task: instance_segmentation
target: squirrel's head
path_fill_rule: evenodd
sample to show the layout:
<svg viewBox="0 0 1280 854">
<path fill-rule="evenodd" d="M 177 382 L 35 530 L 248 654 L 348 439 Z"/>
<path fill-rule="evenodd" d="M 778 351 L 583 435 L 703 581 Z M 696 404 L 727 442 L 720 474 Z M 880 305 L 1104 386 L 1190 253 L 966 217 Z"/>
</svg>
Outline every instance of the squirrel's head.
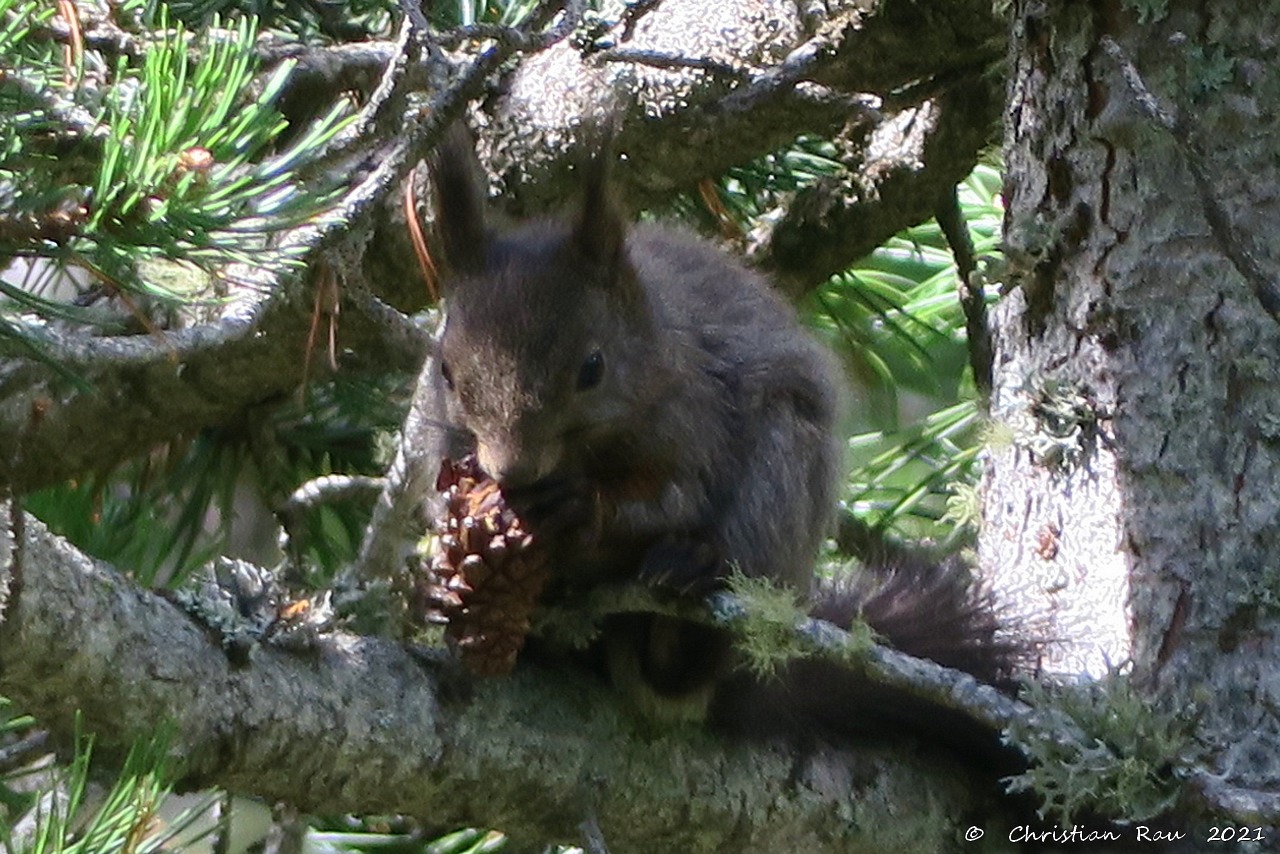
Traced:
<svg viewBox="0 0 1280 854">
<path fill-rule="evenodd" d="M 646 387 L 645 369 L 653 354 L 653 308 L 627 257 L 625 221 L 608 194 L 605 155 L 601 154 L 583 169 L 583 198 L 576 215 L 564 221 L 536 221 L 498 232 L 487 225 L 485 188 L 467 133 L 459 127 L 449 133 L 435 160 L 436 230 L 444 257 L 441 285 L 446 311 L 441 364 L 454 421 L 474 434 L 481 467 L 505 485 L 524 486 L 553 474 L 569 474 L 586 463 L 594 446 L 611 439 L 621 425 L 633 426 L 636 396 Z"/>
</svg>

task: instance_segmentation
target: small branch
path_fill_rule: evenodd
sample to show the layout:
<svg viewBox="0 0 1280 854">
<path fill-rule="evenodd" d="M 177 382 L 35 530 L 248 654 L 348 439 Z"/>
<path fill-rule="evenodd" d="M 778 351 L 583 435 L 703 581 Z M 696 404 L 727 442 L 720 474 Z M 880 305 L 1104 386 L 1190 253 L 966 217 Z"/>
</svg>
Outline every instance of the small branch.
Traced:
<svg viewBox="0 0 1280 854">
<path fill-rule="evenodd" d="M 1030 719 L 1039 712 L 968 674 L 879 645 L 865 646 L 840 627 L 819 619 L 801 616 L 794 625 L 796 640 L 806 659 L 824 660 L 868 685 L 888 689 L 901 698 L 912 698 L 924 705 L 953 712 L 997 734 L 1015 720 Z M 611 614 L 640 612 L 659 613 L 732 630 L 750 627 L 752 615 L 747 604 L 730 593 L 716 593 L 709 597 L 705 607 L 666 601 L 656 596 L 652 589 L 639 584 L 601 585 L 573 607 L 558 607 L 538 622 L 567 638 L 589 636 L 589 628 Z M 1045 723 L 1045 738 L 1084 744 L 1089 740 L 1072 722 L 1054 719 Z"/>
<path fill-rule="evenodd" d="M 626 6 L 617 23 L 621 30 L 620 41 L 629 41 L 634 34 L 635 29 L 644 16 L 656 9 L 663 0 L 631 0 Z"/>
<path fill-rule="evenodd" d="M 275 65 L 289 58 L 296 63 L 295 73 L 310 73 L 329 78 L 346 78 L 372 71 L 384 72 L 388 63 L 397 54 L 399 41 L 378 40 L 330 45 L 308 45 L 292 42 L 276 43 L 261 37 L 255 51 L 257 58 L 265 64 Z"/>
<path fill-rule="evenodd" d="M 976 275 L 977 266 L 974 248 L 959 202 L 957 189 L 954 185 L 947 191 L 938 207 L 935 216 L 952 252 L 957 268 L 957 286 L 961 305 L 965 316 L 969 359 L 976 387 L 981 399 L 988 399 L 992 390 L 994 355 L 985 295 Z"/>
<path fill-rule="evenodd" d="M 47 326 L 32 326 L 27 334 L 36 341 L 45 353 L 72 371 L 91 367 L 108 365 L 120 368 L 136 367 L 158 361 L 184 361 L 243 340 L 260 324 L 268 303 L 254 295 L 215 323 L 184 329 L 167 331 L 158 336 L 124 336 L 91 338 L 63 333 Z M 17 356 L 23 353 L 16 341 L 0 339 L 0 355 Z"/>
<path fill-rule="evenodd" d="M 557 22 L 545 30 L 540 41 L 533 49 L 541 51 L 569 37 L 580 24 L 587 9 L 587 0 L 550 0 L 530 15 L 530 25 L 542 28 L 559 11 L 563 8 L 563 14 Z"/>
<path fill-rule="evenodd" d="M 275 512 L 284 533 L 282 547 L 295 569 L 301 567 L 305 542 L 303 535 L 303 521 L 307 515 L 324 506 L 344 501 L 364 502 L 365 506 L 372 505 L 385 490 L 385 478 L 334 474 L 313 478 L 297 488 Z"/>
<path fill-rule="evenodd" d="M 1107 54 L 1117 63 L 1120 73 L 1140 106 L 1147 115 L 1168 131 L 1175 132 L 1180 121 L 1175 113 L 1164 108 L 1156 97 L 1146 86 L 1139 72 L 1120 46 L 1110 35 L 1103 35 L 1100 42 Z"/>
<path fill-rule="evenodd" d="M 49 733 L 44 730 L 36 730 L 26 735 L 17 741 L 0 748 L 0 774 L 6 774 L 16 768 L 28 763 L 37 756 L 49 752 Z"/>
<path fill-rule="evenodd" d="M 355 120 L 347 128 L 332 139 L 321 156 L 325 159 L 335 159 L 357 149 L 361 143 L 366 143 L 382 123 L 392 104 L 397 104 L 403 101 L 405 89 L 409 87 L 409 77 L 407 69 L 421 57 L 421 43 L 413 37 L 414 31 L 411 23 L 406 21 L 399 33 L 392 49 L 387 58 L 381 78 Z"/>
<path fill-rule="evenodd" d="M 111 57 L 123 56 L 137 59 L 146 53 L 146 44 L 135 36 L 121 29 L 107 17 L 98 14 L 98 10 L 89 4 L 77 3 L 81 26 L 75 31 L 64 17 L 58 16 L 51 19 L 45 26 L 33 29 L 32 36 L 41 37 L 68 46 L 77 38 L 81 39 L 84 47 L 101 52 Z"/>
<path fill-rule="evenodd" d="M 446 47 L 455 48 L 468 41 L 491 41 L 510 52 L 537 52 L 545 49 L 567 37 L 579 24 L 586 4 L 580 0 L 543 0 L 540 6 L 531 13 L 521 25 L 515 27 L 484 23 L 480 23 L 456 27 L 436 36 L 437 42 Z M 546 30 L 541 29 L 561 10 L 565 12 L 557 23 Z"/>
<path fill-rule="evenodd" d="M 957 268 L 957 275 L 962 287 L 967 280 L 977 270 L 975 251 L 959 201 L 958 190 L 953 185 L 943 196 L 935 212 L 935 216 L 951 251 Z"/>
<path fill-rule="evenodd" d="M 581 4 L 576 0 L 558 25 L 545 33 L 534 35 L 535 29 L 560 5 L 558 0 L 545 0 L 509 40 L 496 42 L 480 52 L 449 80 L 452 69 L 447 60 L 433 51 L 434 43 L 425 48 L 413 36 L 413 27 L 408 23 L 401 29 L 395 56 L 389 63 L 382 79 L 352 127 L 332 141 L 325 157 L 345 153 L 389 119 L 400 125 L 404 119 L 400 107 L 420 81 L 418 73 L 411 73 L 427 53 L 425 76 L 438 84 L 431 87 L 437 91 L 431 101 L 416 108 L 388 151 L 372 152 L 366 160 L 378 163 L 374 171 L 350 197 L 342 212 L 344 217 L 360 215 L 364 207 L 360 199 L 381 199 L 384 193 L 403 181 L 409 170 L 426 155 L 444 128 L 458 116 L 469 100 L 477 94 L 485 81 L 516 52 L 540 50 L 563 38 L 577 22 L 572 13 Z"/>
<path fill-rule="evenodd" d="M 436 516 L 432 506 L 441 499 L 435 491 L 435 483 L 450 431 L 438 366 L 438 342 L 436 340 L 419 375 L 407 418 L 401 432 L 394 459 L 387 473 L 383 492 L 375 505 L 356 563 L 355 577 L 365 581 L 390 577 L 401 571 L 414 552 L 417 541 L 427 529 L 427 521 Z"/>
<path fill-rule="evenodd" d="M 706 57 L 693 57 L 663 51 L 622 48 L 613 48 L 593 54 L 602 61 L 629 63 L 664 69 L 692 69 L 705 71 L 738 83 L 744 83 L 752 80 L 752 74 L 749 69 Z"/>
<path fill-rule="evenodd" d="M 269 68 L 288 58 L 298 63 L 290 86 L 296 85 L 296 77 L 317 77 L 334 81 L 334 93 L 342 89 L 341 82 L 381 71 L 395 52 L 395 43 L 384 39 L 321 46 L 276 41 L 267 33 L 259 36 L 255 52 L 257 59 Z M 80 14 L 85 15 L 83 37 L 85 47 L 111 57 L 141 58 L 151 46 L 162 41 L 159 37 L 137 36 L 122 30 L 110 19 L 82 6 Z M 63 18 L 54 18 L 46 25 L 33 31 L 33 35 L 62 44 L 69 44 L 73 35 Z M 234 38 L 234 32 L 225 31 L 227 38 Z"/>
<path fill-rule="evenodd" d="M 61 245 L 79 233 L 88 218 L 87 208 L 77 205 L 63 205 L 54 209 L 36 213 L 0 213 L 0 246 L 28 246 L 33 242 L 48 242 Z"/>
<path fill-rule="evenodd" d="M 339 501 L 372 499 L 381 492 L 384 486 L 383 478 L 367 476 L 342 475 L 332 474 L 311 479 L 294 490 L 285 503 L 280 512 L 289 514 L 308 512 Z"/>
<path fill-rule="evenodd" d="M 432 335 L 430 329 L 369 293 L 361 291 L 346 295 L 348 300 L 354 304 L 355 308 L 383 331 L 382 340 L 391 348 L 403 354 L 403 362 L 419 364 L 432 347 Z"/>
<path fill-rule="evenodd" d="M 108 133 L 108 129 L 94 118 L 87 110 L 56 94 L 51 88 L 34 84 L 18 73 L 0 73 L 0 87 L 9 88 L 15 91 L 19 97 L 41 111 L 51 120 L 67 128 L 76 140 L 99 140 Z"/>
<path fill-rule="evenodd" d="M 902 113 L 888 114 L 871 124 L 864 150 L 866 159 L 856 175 L 835 176 L 800 191 L 766 233 L 757 236 L 752 252 L 760 266 L 773 273 L 792 296 L 801 295 L 873 250 L 903 227 L 924 221 L 936 212 L 939 195 L 950 190 L 972 170 L 979 150 L 989 139 L 1001 105 L 996 90 L 980 79 L 940 103 L 930 102 Z"/>
<path fill-rule="evenodd" d="M 421 38 L 425 38 L 430 31 L 430 24 L 423 10 L 421 0 L 399 0 L 399 5 L 411 27 Z"/>
<path fill-rule="evenodd" d="M 442 46 L 448 48 L 456 48 L 468 41 L 492 41 L 514 51 L 526 50 L 536 44 L 536 36 L 523 28 L 487 23 L 477 23 L 453 28 L 437 35 L 436 40 Z"/>
<path fill-rule="evenodd" d="M 782 63 L 760 75 L 745 89 L 731 93 L 723 99 L 720 108 L 729 111 L 749 111 L 757 100 L 772 98 L 794 87 L 811 76 L 821 57 L 830 51 L 832 46 L 830 38 L 824 35 L 812 37 L 791 51 Z"/>
</svg>

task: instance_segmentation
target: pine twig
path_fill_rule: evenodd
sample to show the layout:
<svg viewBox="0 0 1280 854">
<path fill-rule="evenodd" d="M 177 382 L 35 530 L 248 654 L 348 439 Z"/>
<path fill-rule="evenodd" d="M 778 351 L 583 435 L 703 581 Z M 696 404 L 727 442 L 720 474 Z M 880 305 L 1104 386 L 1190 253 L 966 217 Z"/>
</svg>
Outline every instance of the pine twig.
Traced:
<svg viewBox="0 0 1280 854">
<path fill-rule="evenodd" d="M 45 730 L 36 730 L 27 734 L 17 741 L 0 748 L 0 774 L 26 764 L 36 756 L 49 751 L 49 733 Z"/>
<path fill-rule="evenodd" d="M 602 61 L 628 63 L 663 69 L 676 70 L 692 69 L 705 71 L 713 75 L 725 78 L 738 83 L 750 82 L 753 75 L 749 68 L 706 57 L 700 57 L 662 51 L 625 48 L 613 48 L 599 52 L 596 56 Z"/>
<path fill-rule="evenodd" d="M 51 121 L 70 129 L 70 135 L 73 139 L 100 141 L 109 131 L 82 107 L 60 96 L 51 88 L 36 84 L 17 73 L 0 73 L 0 87 L 9 88 L 22 100 L 33 105 L 35 110 Z"/>
<path fill-rule="evenodd" d="M 457 27 L 436 36 L 437 42 L 446 47 L 455 47 L 467 41 L 491 41 L 510 52 L 537 52 L 545 49 L 567 37 L 579 24 L 586 7 L 584 0 L 545 0 L 517 27 L 486 23 L 479 23 Z M 554 25 L 543 29 L 556 13 L 563 11 L 563 15 Z"/>
<path fill-rule="evenodd" d="M 625 42 L 633 36 L 636 27 L 641 19 L 654 10 L 661 4 L 662 0 L 634 0 L 628 3 L 618 23 L 622 30 L 620 40 Z"/>
<path fill-rule="evenodd" d="M 956 264 L 959 298 L 965 316 L 969 359 L 976 387 L 982 399 L 988 398 L 993 386 L 993 347 L 985 297 L 980 284 L 976 279 L 977 266 L 974 247 L 961 210 L 957 190 L 953 185 L 947 192 L 935 212 L 935 216 L 951 250 Z"/>
</svg>

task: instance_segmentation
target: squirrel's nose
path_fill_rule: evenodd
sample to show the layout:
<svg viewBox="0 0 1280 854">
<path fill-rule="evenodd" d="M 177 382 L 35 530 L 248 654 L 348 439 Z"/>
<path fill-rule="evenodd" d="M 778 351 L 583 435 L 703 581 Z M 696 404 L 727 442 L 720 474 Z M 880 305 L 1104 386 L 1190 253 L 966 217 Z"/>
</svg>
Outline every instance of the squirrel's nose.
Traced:
<svg viewBox="0 0 1280 854">
<path fill-rule="evenodd" d="M 525 453 L 519 443 L 510 440 L 488 441 L 481 439 L 477 445 L 477 456 L 482 469 L 501 484 L 505 488 L 518 488 L 536 482 L 546 473 L 543 466 L 539 465 L 539 455 Z"/>
<path fill-rule="evenodd" d="M 515 457 L 504 443 L 481 440 L 477 443 L 476 452 L 481 468 L 492 477 L 500 482 L 506 482 L 514 475 L 518 475 L 518 467 L 514 465 Z"/>
</svg>

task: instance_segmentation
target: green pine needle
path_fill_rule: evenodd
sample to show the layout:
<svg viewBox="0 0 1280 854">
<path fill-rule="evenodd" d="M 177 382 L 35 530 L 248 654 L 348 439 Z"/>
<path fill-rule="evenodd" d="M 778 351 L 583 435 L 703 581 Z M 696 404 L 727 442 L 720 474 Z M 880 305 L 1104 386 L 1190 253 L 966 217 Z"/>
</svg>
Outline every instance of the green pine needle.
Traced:
<svg viewBox="0 0 1280 854">
<path fill-rule="evenodd" d="M 128 259 L 144 246 L 165 255 L 206 264 L 252 258 L 257 265 L 278 268 L 293 262 L 288 251 L 273 248 L 266 236 L 316 217 L 333 201 L 334 191 L 304 189 L 294 182 L 294 173 L 344 125 L 342 105 L 334 108 L 283 151 L 271 154 L 269 148 L 288 126 L 274 106 L 293 68 L 293 62 L 281 63 L 254 100 L 245 104 L 243 95 L 253 84 L 256 70 L 253 54 L 257 25 L 244 18 L 231 29 L 222 29 L 218 23 L 194 38 L 179 24 L 148 52 L 138 72 L 122 68 L 108 101 L 106 122 L 110 129 L 93 193 L 94 209 L 87 233 L 114 263 L 106 266 L 111 273 L 128 268 Z"/>
<path fill-rule="evenodd" d="M 120 12 L 143 16 L 158 28 L 139 40 L 147 47 L 141 58 L 120 57 L 104 80 L 67 85 L 51 41 L 32 32 L 54 12 L 50 5 L 29 0 L 0 0 L 0 226 L 0 272 L 14 258 L 28 259 L 39 271 L 80 267 L 107 289 L 145 297 L 144 305 L 186 305 L 220 298 L 214 290 L 231 264 L 246 264 L 275 277 L 300 266 L 303 247 L 278 238 L 299 225 L 324 222 L 338 197 L 340 176 L 300 175 L 348 121 L 349 107 L 340 103 L 308 126 L 291 129 L 276 107 L 295 65 L 285 60 L 268 75 L 260 75 L 256 57 L 257 21 L 246 17 L 226 24 L 214 16 L 207 28 L 193 35 L 182 23 L 172 24 L 165 7 L 135 3 Z M 40 356 L 39 328 L 18 316 L 62 321 L 103 334 L 119 333 L 119 316 L 77 307 L 70 298 L 43 297 L 37 288 L 9 278 L 0 288 L 0 348 Z M 175 264 L 194 266 L 199 274 L 183 281 L 203 285 L 173 289 L 171 277 L 150 275 Z M 278 142 L 286 131 L 293 135 L 287 146 Z M 73 292 L 83 292 L 85 284 L 71 284 Z"/>
</svg>

